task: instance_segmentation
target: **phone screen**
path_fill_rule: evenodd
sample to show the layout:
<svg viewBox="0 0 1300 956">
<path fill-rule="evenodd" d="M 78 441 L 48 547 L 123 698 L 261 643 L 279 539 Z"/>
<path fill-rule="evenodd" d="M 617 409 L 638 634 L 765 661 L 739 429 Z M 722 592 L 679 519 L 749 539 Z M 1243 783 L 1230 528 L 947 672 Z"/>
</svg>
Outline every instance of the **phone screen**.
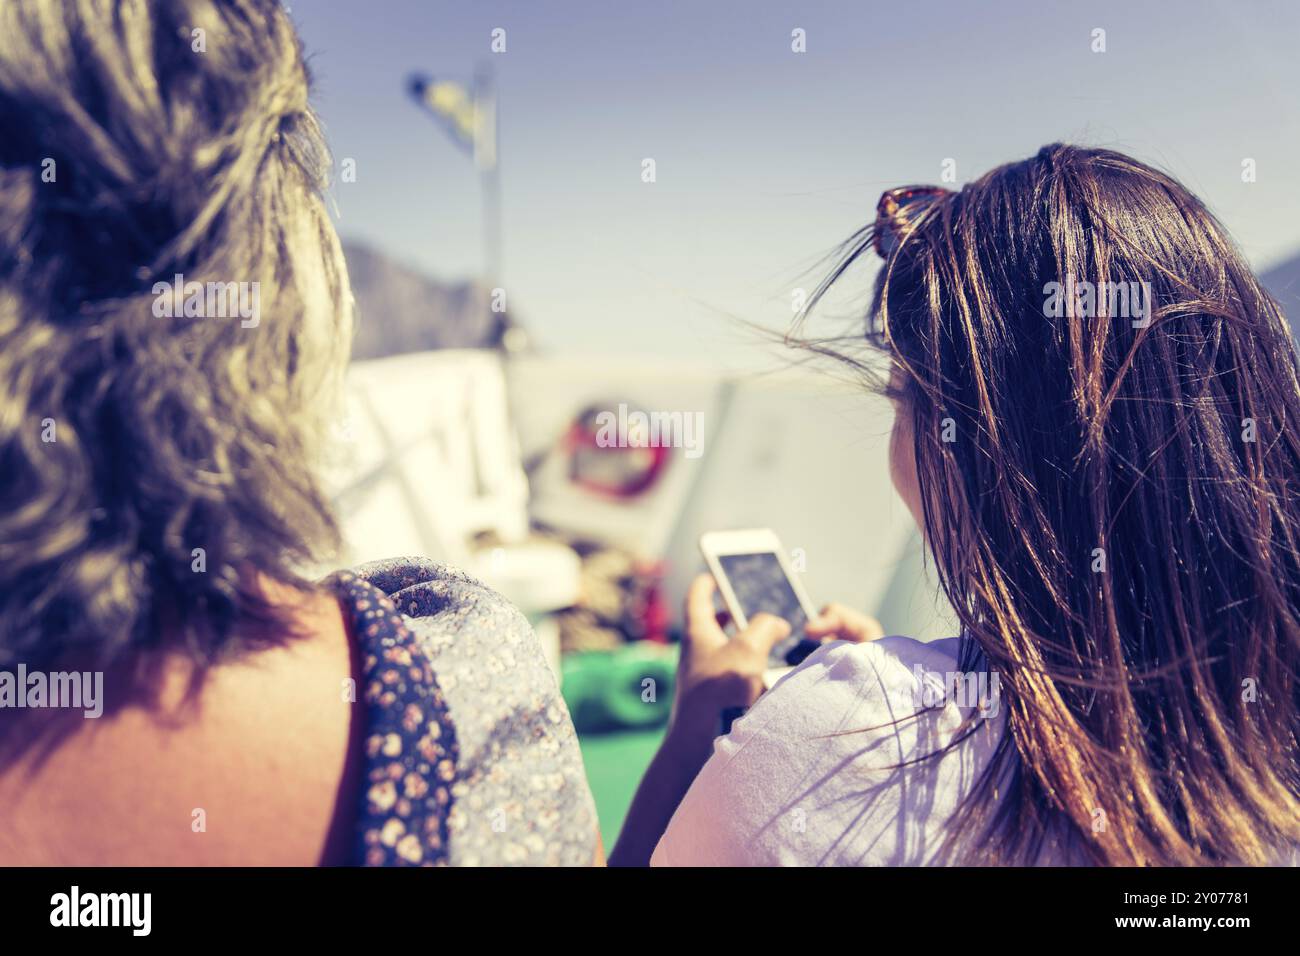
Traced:
<svg viewBox="0 0 1300 956">
<path fill-rule="evenodd" d="M 783 619 L 791 625 L 791 633 L 772 649 L 769 660 L 773 666 L 799 663 L 816 644 L 804 644 L 804 629 L 807 619 L 802 606 L 776 554 L 771 552 L 718 555 L 717 559 L 744 614 L 750 619 L 760 613 L 770 613 Z"/>
</svg>

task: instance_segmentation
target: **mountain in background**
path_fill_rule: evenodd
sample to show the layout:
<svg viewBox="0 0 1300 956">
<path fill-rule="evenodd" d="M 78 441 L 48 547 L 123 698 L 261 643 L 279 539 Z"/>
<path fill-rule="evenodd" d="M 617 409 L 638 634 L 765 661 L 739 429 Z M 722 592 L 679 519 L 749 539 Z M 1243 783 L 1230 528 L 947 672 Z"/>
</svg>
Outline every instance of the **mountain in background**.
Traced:
<svg viewBox="0 0 1300 956">
<path fill-rule="evenodd" d="M 1300 253 L 1297 254 L 1260 274 L 1261 281 L 1269 292 L 1277 299 L 1291 326 L 1293 337 L 1300 337 Z"/>
<path fill-rule="evenodd" d="M 442 284 L 362 243 L 344 239 L 343 246 L 356 305 L 356 329 L 352 357 L 358 360 L 436 349 L 497 347 L 511 322 L 508 313 L 492 313 L 487 290 L 472 282 Z"/>
<path fill-rule="evenodd" d="M 371 359 L 410 352 L 449 348 L 489 348 L 501 346 L 503 334 L 514 324 L 509 313 L 491 313 L 488 291 L 475 282 L 441 283 L 360 242 L 345 239 L 343 246 L 357 307 L 357 327 L 352 355 L 353 359 Z M 1279 301 L 1295 336 L 1300 339 L 1300 252 L 1259 275 L 1264 286 Z"/>
</svg>

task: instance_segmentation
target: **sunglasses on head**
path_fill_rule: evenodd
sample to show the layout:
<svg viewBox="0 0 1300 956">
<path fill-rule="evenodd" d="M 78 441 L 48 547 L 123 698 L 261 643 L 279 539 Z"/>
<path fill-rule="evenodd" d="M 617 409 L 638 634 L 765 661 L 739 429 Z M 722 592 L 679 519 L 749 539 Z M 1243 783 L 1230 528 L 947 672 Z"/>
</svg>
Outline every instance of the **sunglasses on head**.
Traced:
<svg viewBox="0 0 1300 956">
<path fill-rule="evenodd" d="M 915 215 L 929 206 L 932 201 L 951 192 L 946 188 L 935 186 L 911 185 L 888 190 L 882 194 L 877 205 L 877 215 L 873 237 L 873 247 L 881 258 L 888 259 L 902 241 L 909 223 L 915 219 Z"/>
</svg>

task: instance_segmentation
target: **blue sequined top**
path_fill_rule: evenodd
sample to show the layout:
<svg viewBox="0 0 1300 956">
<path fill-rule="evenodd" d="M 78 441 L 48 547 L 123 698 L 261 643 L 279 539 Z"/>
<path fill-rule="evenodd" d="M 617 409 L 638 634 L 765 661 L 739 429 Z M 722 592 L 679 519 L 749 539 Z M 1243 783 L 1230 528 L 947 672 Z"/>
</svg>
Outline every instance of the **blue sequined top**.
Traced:
<svg viewBox="0 0 1300 956">
<path fill-rule="evenodd" d="M 590 865 L 597 850 L 597 821 L 573 725 L 553 674 L 526 619 L 500 596 L 465 574 L 424 559 L 377 561 L 330 578 L 363 661 L 357 705 L 365 705 L 364 780 L 356 829 L 354 862 L 363 865 Z"/>
</svg>

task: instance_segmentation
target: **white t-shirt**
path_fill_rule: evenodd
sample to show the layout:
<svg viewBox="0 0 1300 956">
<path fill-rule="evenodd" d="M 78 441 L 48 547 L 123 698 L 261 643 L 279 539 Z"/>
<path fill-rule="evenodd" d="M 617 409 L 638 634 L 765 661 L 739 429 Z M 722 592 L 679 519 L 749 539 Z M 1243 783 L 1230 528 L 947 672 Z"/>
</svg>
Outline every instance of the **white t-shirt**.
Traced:
<svg viewBox="0 0 1300 956">
<path fill-rule="evenodd" d="M 671 820 L 651 859 L 652 866 L 822 865 L 923 865 L 934 862 L 955 808 L 979 780 L 1006 728 L 995 685 L 986 674 L 983 687 L 953 683 L 949 676 L 957 672 L 959 642 L 956 638 L 924 643 L 900 636 L 867 643 L 832 642 L 821 648 L 773 687 L 722 737 Z M 1048 840 L 1038 858 L 1038 865 L 1085 864 L 1084 854 Z M 1279 851 L 1275 865 L 1300 866 L 1299 845 Z M 958 736 L 964 739 L 939 757 L 917 760 L 942 749 Z"/>
<path fill-rule="evenodd" d="M 833 642 L 819 649 L 772 688 L 722 737 L 671 820 L 652 857 L 651 865 L 926 865 L 939 850 L 952 811 L 980 778 L 1006 726 L 986 674 L 983 710 L 976 683 L 953 684 L 959 646 L 957 638 L 924 643 L 900 636 L 867 643 Z M 969 735 L 944 755 L 906 764 L 938 750 L 969 731 Z"/>
</svg>

